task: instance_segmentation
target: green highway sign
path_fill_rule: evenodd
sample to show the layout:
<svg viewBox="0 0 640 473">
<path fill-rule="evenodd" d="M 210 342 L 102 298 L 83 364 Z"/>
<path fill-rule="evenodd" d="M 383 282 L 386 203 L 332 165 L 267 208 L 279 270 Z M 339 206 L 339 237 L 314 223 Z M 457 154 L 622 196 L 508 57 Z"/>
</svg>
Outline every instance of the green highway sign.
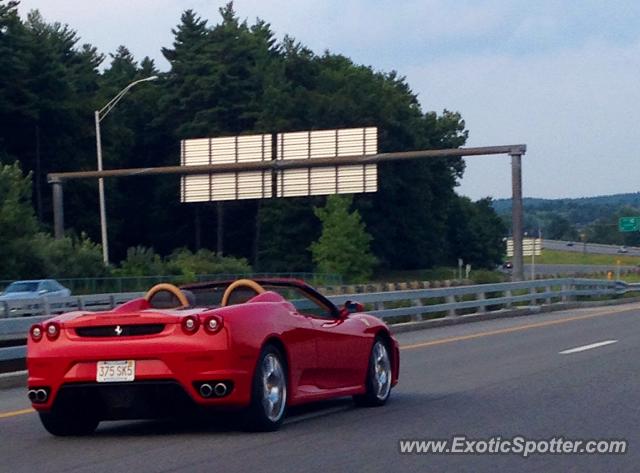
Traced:
<svg viewBox="0 0 640 473">
<path fill-rule="evenodd" d="M 618 228 L 620 232 L 629 232 L 640 231 L 640 217 L 621 217 L 619 220 Z"/>
</svg>

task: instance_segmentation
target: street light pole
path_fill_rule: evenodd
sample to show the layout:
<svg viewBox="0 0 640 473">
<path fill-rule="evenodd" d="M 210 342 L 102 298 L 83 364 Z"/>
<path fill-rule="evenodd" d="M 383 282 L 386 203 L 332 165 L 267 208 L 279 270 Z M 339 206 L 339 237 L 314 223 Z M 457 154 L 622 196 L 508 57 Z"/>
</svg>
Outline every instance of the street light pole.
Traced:
<svg viewBox="0 0 640 473">
<path fill-rule="evenodd" d="M 101 109 L 94 112 L 96 135 L 97 161 L 97 168 L 99 172 L 103 171 L 102 149 L 100 123 L 124 96 L 128 91 L 138 83 L 155 80 L 159 77 L 152 76 L 147 78 L 138 80 L 131 83 L 123 89 L 110 101 Z M 98 181 L 99 191 L 100 222 L 101 228 L 101 240 L 103 256 L 103 261 L 105 265 L 109 264 L 108 234 L 107 227 L 104 185 L 104 180 L 101 176 Z"/>
<path fill-rule="evenodd" d="M 103 257 L 103 263 L 108 266 L 109 263 L 108 238 L 107 229 L 106 212 L 105 203 L 104 182 L 104 178 L 99 178 L 98 182 L 99 192 L 99 207 L 100 215 L 101 237 Z M 97 152 L 97 168 L 99 172 L 103 170 L 100 123 L 100 115 L 99 111 L 95 111 L 96 140 Z"/>
</svg>

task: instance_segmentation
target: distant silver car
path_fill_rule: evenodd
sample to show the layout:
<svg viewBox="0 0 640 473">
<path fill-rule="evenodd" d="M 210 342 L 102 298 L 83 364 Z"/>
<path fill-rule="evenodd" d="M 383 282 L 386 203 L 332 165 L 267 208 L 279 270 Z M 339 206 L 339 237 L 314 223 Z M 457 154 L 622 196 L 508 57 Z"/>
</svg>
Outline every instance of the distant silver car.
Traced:
<svg viewBox="0 0 640 473">
<path fill-rule="evenodd" d="M 32 280 L 16 281 L 12 283 L 4 290 L 0 296 L 0 301 L 11 301 L 23 299 L 32 299 L 42 297 L 67 297 L 71 295 L 71 290 L 63 286 L 53 279 L 43 279 L 39 280 Z"/>
<path fill-rule="evenodd" d="M 628 253 L 628 248 L 627 250 L 626 246 L 622 246 L 616 251 L 619 253 Z"/>
</svg>

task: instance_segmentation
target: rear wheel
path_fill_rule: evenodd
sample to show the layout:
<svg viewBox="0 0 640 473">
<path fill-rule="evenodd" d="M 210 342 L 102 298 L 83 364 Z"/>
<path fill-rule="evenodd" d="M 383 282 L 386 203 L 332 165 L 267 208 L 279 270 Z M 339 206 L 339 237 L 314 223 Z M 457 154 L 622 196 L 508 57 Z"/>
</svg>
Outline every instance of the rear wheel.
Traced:
<svg viewBox="0 0 640 473">
<path fill-rule="evenodd" d="M 368 372 L 366 382 L 366 394 L 354 396 L 354 400 L 358 405 L 371 407 L 384 405 L 389 397 L 391 389 L 392 376 L 391 361 L 387 344 L 382 338 L 376 337 L 371 351 Z"/>
<path fill-rule="evenodd" d="M 282 423 L 285 415 L 287 398 L 287 385 L 286 366 L 284 357 L 278 348 L 272 345 L 267 345 L 262 350 L 258 360 L 253 380 L 251 404 L 246 414 L 247 427 L 254 431 L 276 431 Z"/>
<path fill-rule="evenodd" d="M 94 432 L 100 422 L 96 417 L 91 415 L 75 413 L 54 408 L 51 412 L 40 412 L 39 417 L 45 429 L 53 435 L 60 436 L 79 436 L 88 435 Z"/>
</svg>

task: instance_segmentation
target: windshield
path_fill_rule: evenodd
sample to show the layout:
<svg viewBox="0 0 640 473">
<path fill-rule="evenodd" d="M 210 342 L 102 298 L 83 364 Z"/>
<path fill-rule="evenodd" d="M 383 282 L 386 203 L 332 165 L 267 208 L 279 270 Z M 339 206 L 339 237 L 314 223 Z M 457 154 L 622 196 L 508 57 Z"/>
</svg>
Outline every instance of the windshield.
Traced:
<svg viewBox="0 0 640 473">
<path fill-rule="evenodd" d="M 38 282 L 14 282 L 5 289 L 5 293 L 26 292 L 36 292 L 38 287 Z"/>
</svg>

